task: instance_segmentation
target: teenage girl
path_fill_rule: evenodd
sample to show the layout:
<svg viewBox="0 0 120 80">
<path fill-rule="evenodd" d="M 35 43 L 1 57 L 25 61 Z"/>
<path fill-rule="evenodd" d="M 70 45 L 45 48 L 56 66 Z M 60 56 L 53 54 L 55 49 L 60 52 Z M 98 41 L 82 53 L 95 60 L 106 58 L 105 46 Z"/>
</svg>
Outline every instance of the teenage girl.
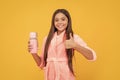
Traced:
<svg viewBox="0 0 120 80">
<path fill-rule="evenodd" d="M 43 43 L 40 57 L 37 53 L 31 53 L 35 61 L 39 67 L 44 69 L 45 71 L 45 80 L 75 80 L 74 72 L 73 70 L 72 59 L 74 54 L 74 50 L 76 50 L 81 54 L 87 59 L 90 60 L 94 60 L 96 59 L 96 55 L 94 51 L 89 47 L 87 45 L 78 35 L 73 33 L 72 26 L 71 18 L 69 12 L 67 10 L 63 9 L 57 9 L 54 13 L 52 17 L 51 28 L 49 32 L 48 36 L 45 37 Z M 28 44 L 29 48 L 28 46 L 29 52 L 30 52 L 32 48 L 32 45 Z"/>
</svg>

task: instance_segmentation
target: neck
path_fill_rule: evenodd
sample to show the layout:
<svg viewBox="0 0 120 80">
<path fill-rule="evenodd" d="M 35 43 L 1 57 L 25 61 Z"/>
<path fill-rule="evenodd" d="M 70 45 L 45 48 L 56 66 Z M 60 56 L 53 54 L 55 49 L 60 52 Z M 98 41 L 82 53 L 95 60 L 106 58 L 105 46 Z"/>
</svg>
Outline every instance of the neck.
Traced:
<svg viewBox="0 0 120 80">
<path fill-rule="evenodd" d="M 64 31 L 57 31 L 57 35 L 59 35 L 66 30 L 62 30 Z"/>
</svg>

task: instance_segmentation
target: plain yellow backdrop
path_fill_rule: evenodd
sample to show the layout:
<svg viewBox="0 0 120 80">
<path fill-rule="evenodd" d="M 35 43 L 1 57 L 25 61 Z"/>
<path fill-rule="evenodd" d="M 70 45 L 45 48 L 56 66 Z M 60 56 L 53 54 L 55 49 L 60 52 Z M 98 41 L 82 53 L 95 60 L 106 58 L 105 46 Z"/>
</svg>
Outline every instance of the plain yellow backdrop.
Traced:
<svg viewBox="0 0 120 80">
<path fill-rule="evenodd" d="M 50 27 L 52 15 L 55 10 L 59 8 L 63 8 L 67 9 L 70 13 L 72 18 L 72 21 L 73 29 L 75 33 L 80 35 L 83 39 L 90 47 L 94 49 L 97 55 L 97 60 L 93 62 L 86 60 L 80 53 L 76 52 L 75 51 L 74 66 L 76 76 L 76 80 L 120 80 L 120 57 L 120 46 L 119 48 L 120 42 L 120 4 L 119 6 L 120 2 L 119 0 L 0 0 L 0 80 L 42 80 L 44 79 L 44 75 L 43 71 L 38 68 L 32 57 L 30 53 L 28 53 L 27 49 L 29 37 L 29 32 L 34 31 L 38 32 L 39 48 L 40 48 L 44 37 L 48 34 Z"/>
</svg>

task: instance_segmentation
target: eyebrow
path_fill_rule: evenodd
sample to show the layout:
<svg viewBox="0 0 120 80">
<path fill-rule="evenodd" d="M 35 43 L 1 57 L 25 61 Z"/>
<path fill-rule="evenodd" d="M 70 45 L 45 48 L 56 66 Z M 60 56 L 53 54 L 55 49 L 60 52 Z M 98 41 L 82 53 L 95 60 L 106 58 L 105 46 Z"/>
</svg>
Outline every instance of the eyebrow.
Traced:
<svg viewBox="0 0 120 80">
<path fill-rule="evenodd" d="M 65 17 L 61 17 L 61 19 L 64 18 L 68 18 L 64 16 Z M 60 19 L 58 18 L 54 17 L 56 18 L 54 19 Z"/>
</svg>

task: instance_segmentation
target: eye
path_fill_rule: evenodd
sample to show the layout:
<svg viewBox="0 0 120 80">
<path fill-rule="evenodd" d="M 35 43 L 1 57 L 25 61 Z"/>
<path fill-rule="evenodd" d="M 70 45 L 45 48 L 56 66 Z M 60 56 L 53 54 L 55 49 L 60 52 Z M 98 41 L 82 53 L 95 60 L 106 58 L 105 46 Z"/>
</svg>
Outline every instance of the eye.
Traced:
<svg viewBox="0 0 120 80">
<path fill-rule="evenodd" d="M 56 19 L 55 18 L 55 22 L 58 22 L 60 20 Z"/>
<path fill-rule="evenodd" d="M 60 19 L 63 21 L 65 21 L 65 18 Z"/>
</svg>

